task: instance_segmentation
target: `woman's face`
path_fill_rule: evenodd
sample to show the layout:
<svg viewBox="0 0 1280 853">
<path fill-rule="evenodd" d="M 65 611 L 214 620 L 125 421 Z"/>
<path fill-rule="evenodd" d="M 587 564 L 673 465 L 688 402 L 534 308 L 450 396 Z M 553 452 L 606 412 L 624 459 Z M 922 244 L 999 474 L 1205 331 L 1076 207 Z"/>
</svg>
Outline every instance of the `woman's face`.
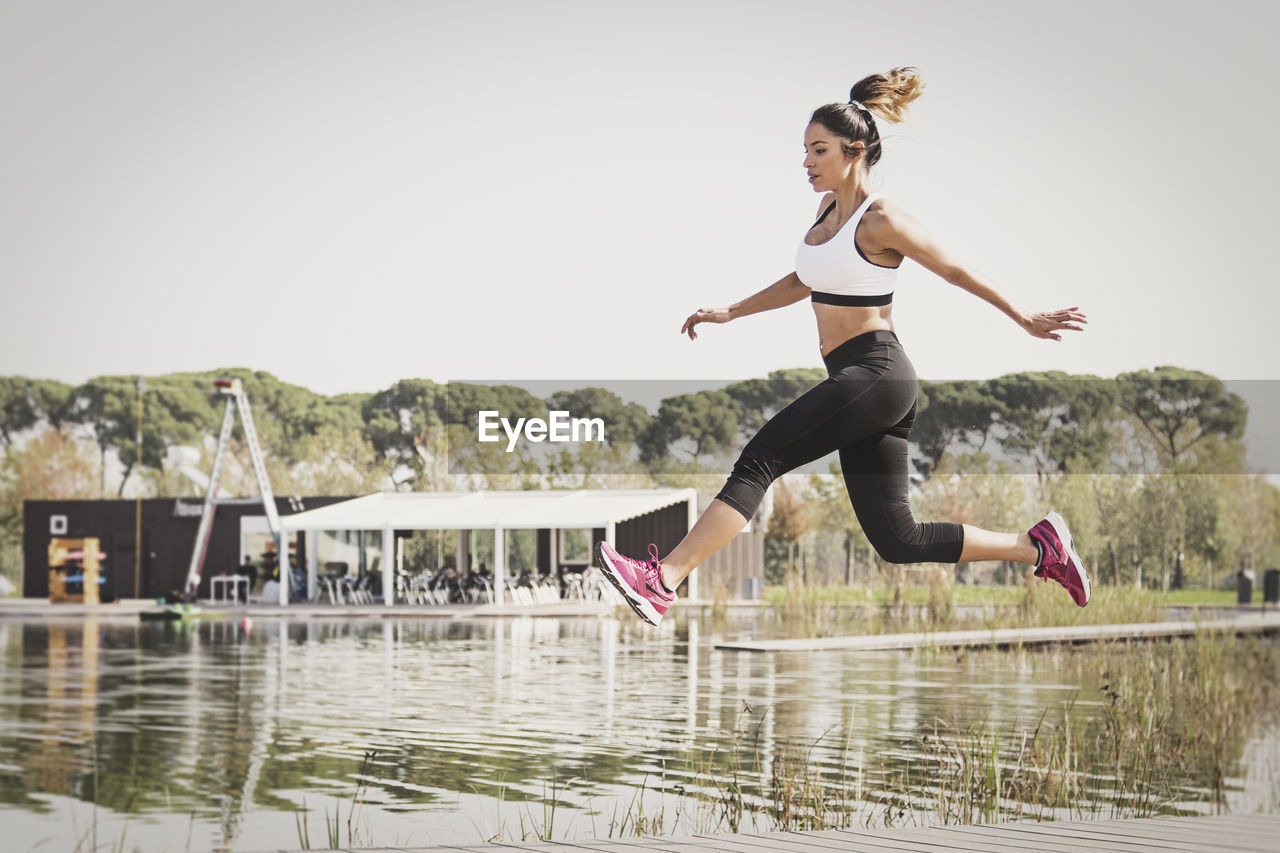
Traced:
<svg viewBox="0 0 1280 853">
<path fill-rule="evenodd" d="M 808 125 L 805 132 L 805 143 L 806 155 L 803 165 L 809 177 L 809 181 L 815 192 L 830 192 L 851 178 L 861 159 L 862 143 L 853 143 L 859 149 L 857 157 L 852 158 L 845 155 L 841 139 L 824 126 L 815 122 Z"/>
</svg>

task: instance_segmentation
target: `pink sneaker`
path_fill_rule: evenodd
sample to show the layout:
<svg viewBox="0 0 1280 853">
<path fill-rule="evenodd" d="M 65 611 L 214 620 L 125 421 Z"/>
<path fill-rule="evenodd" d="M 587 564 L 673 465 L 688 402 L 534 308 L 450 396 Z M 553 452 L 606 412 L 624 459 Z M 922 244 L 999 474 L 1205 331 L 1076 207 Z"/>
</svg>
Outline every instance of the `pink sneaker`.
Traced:
<svg viewBox="0 0 1280 853">
<path fill-rule="evenodd" d="M 1069 593 L 1076 604 L 1082 608 L 1088 603 L 1091 593 L 1090 578 L 1079 556 L 1074 549 L 1072 537 L 1064 518 L 1055 511 L 1050 511 L 1043 520 L 1030 529 L 1029 536 L 1039 546 L 1040 556 L 1036 565 L 1035 576 L 1044 578 L 1046 582 L 1051 579 L 1062 585 Z"/>
<path fill-rule="evenodd" d="M 623 556 L 606 542 L 598 542 L 595 551 L 595 563 L 638 615 L 648 623 L 657 626 L 676 597 L 674 593 L 666 591 L 661 580 L 661 571 L 656 546 L 650 543 L 649 550 L 652 560 L 640 561 Z"/>
</svg>

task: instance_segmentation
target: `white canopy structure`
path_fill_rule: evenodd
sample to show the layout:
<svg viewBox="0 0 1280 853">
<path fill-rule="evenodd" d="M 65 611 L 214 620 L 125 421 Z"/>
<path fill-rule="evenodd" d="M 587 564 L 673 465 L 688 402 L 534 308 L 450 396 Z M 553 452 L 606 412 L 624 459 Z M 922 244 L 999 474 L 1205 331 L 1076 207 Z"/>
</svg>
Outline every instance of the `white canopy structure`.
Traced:
<svg viewBox="0 0 1280 853">
<path fill-rule="evenodd" d="M 394 561 L 389 550 L 396 530 L 458 530 L 461 550 L 461 531 L 490 530 L 494 532 L 494 586 L 498 602 L 502 599 L 506 574 L 504 531 L 514 529 L 565 529 L 604 528 L 606 542 L 614 543 L 618 524 L 683 502 L 687 507 L 688 530 L 697 519 L 697 494 L 695 489 L 653 489 L 641 490 L 508 491 L 405 493 L 378 493 L 282 517 L 283 530 L 307 532 L 308 589 L 314 591 L 317 576 L 316 535 L 319 531 L 381 531 L 383 536 L 382 585 L 386 605 L 394 604 Z M 688 596 L 696 599 L 692 576 Z"/>
</svg>

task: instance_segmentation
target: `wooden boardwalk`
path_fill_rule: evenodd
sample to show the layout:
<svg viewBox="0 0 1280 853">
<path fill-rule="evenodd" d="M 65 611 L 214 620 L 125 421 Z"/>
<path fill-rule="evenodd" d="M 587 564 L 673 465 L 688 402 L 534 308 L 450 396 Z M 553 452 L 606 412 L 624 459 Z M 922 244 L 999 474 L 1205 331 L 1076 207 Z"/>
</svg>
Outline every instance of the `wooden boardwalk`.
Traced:
<svg viewBox="0 0 1280 853">
<path fill-rule="evenodd" d="M 1280 612 L 1273 610 L 1267 613 L 1200 621 L 1189 621 L 1039 628 L 979 630 L 921 633 L 846 636 L 802 639 L 722 641 L 715 644 L 716 649 L 755 652 L 857 650 L 868 651 L 924 648 L 997 647 L 1090 643 L 1108 640 L 1144 639 L 1193 635 L 1197 630 L 1232 631 L 1238 634 L 1253 633 L 1280 633 Z"/>
<path fill-rule="evenodd" d="M 875 830 L 863 829 L 729 835 L 681 836 L 524 843 L 461 844 L 427 847 L 395 847 L 361 848 L 367 850 L 427 853 L 437 851 L 469 851 L 473 853 L 498 853 L 515 850 L 556 853 L 664 851 L 668 853 L 812 853 L 957 853 L 961 851 L 982 851 L 986 853 L 1041 853 L 1089 853 L 1108 850 L 1117 853 L 1164 853 L 1190 851 L 1197 853 L 1274 853 L 1280 849 L 1280 815 L 1231 816 L 1064 822 L 1019 822 L 994 825 Z"/>
<path fill-rule="evenodd" d="M 379 604 L 365 605 L 298 603 L 290 605 L 220 603 L 204 601 L 199 604 L 199 619 L 239 619 L 246 616 L 256 619 L 361 619 L 412 618 L 452 620 L 478 618 L 535 616 L 540 617 L 603 617 L 613 614 L 621 604 L 611 601 L 594 602 L 562 601 L 551 603 L 520 604 L 386 605 Z M 51 605 L 46 599 L 0 600 L 0 619 L 45 620 L 49 621 L 80 620 L 91 617 L 101 621 L 139 621 L 141 613 L 159 613 L 165 609 L 149 599 L 125 599 L 113 603 L 96 605 L 68 604 Z"/>
</svg>

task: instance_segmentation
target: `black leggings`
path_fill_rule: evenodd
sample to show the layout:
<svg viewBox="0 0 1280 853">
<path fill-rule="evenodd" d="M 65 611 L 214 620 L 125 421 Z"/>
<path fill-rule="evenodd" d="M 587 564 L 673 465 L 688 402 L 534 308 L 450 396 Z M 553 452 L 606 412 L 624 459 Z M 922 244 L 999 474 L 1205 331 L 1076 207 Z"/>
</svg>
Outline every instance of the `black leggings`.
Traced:
<svg viewBox="0 0 1280 853">
<path fill-rule="evenodd" d="M 908 501 L 908 436 L 916 415 L 917 376 L 893 331 L 872 331 L 846 341 L 823 358 L 830 377 L 801 396 L 768 421 L 744 448 L 718 498 L 750 520 L 771 483 L 783 474 L 837 450 L 850 499 L 865 534 L 882 559 L 892 563 L 958 562 L 963 546 L 963 525 L 947 522 L 915 522 Z"/>
</svg>

